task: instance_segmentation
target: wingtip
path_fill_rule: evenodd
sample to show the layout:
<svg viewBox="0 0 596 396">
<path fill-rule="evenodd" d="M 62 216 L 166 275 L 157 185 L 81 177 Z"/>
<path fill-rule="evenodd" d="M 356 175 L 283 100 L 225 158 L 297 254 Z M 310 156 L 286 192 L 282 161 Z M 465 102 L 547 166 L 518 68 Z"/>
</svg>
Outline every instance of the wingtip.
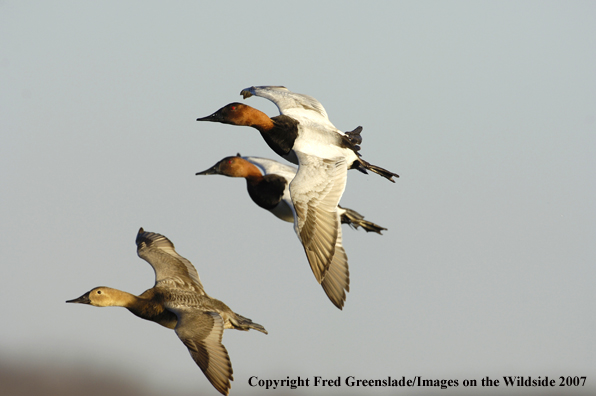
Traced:
<svg viewBox="0 0 596 396">
<path fill-rule="evenodd" d="M 242 95 L 244 100 L 254 95 L 259 96 L 263 96 L 258 94 L 261 93 L 262 95 L 262 92 L 254 92 L 258 89 L 260 91 L 266 91 L 277 90 L 290 91 L 284 86 L 280 86 L 273 85 L 269 86 L 252 86 L 248 88 L 246 88 L 241 91 L 241 95 Z"/>
<path fill-rule="evenodd" d="M 253 93 L 248 90 L 252 89 L 253 88 L 246 88 L 248 89 L 243 89 L 240 94 L 243 96 L 243 99 L 246 99 L 254 95 L 253 94 Z"/>
<path fill-rule="evenodd" d="M 139 232 L 138 230 L 138 234 L 144 233 L 144 231 L 143 227 L 140 227 Z"/>
</svg>

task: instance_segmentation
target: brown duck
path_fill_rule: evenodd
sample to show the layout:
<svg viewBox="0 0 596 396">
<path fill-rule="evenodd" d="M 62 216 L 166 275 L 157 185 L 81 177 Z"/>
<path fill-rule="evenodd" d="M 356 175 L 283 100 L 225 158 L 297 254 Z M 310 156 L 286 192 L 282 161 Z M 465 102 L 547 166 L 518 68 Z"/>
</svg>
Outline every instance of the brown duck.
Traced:
<svg viewBox="0 0 596 396">
<path fill-rule="evenodd" d="M 107 287 L 97 287 L 78 298 L 65 302 L 89 304 L 97 307 L 116 306 L 124 307 L 137 316 L 174 330 L 180 339 L 187 347 L 193 359 L 214 387 L 222 394 L 229 395 L 233 371 L 228 353 L 221 341 L 224 329 L 234 329 L 246 331 L 253 329 L 268 334 L 264 327 L 234 312 L 222 302 L 207 295 L 194 266 L 186 259 L 177 253 L 172 242 L 163 235 L 144 231 L 142 227 L 138 233 L 136 240 L 138 255 L 152 266 L 155 272 L 156 280 L 154 287 L 137 296 L 123 291 Z"/>
</svg>

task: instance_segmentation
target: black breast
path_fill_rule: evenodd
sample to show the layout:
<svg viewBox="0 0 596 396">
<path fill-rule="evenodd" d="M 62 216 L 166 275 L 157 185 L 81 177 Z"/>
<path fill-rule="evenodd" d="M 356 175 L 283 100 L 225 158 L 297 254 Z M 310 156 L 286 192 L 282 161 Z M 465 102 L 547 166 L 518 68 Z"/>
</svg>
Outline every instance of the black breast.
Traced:
<svg viewBox="0 0 596 396">
<path fill-rule="evenodd" d="M 282 199 L 283 193 L 287 182 L 286 179 L 278 175 L 270 174 L 264 176 L 260 182 L 256 184 L 252 184 L 248 181 L 248 191 L 251 198 L 259 207 L 270 210 L 276 207 Z"/>
<path fill-rule="evenodd" d="M 282 115 L 271 118 L 274 123 L 274 127 L 270 130 L 261 132 L 262 136 L 271 149 L 273 149 L 278 155 L 283 156 L 289 154 L 298 135 L 298 121 L 290 117 L 283 115 Z"/>
</svg>

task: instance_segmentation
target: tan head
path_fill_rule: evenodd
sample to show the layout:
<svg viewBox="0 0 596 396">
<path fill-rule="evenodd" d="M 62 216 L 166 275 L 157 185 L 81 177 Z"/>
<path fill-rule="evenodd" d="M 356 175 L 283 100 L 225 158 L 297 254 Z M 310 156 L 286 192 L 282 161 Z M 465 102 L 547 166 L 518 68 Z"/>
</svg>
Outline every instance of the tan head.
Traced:
<svg viewBox="0 0 596 396">
<path fill-rule="evenodd" d="M 249 126 L 254 127 L 260 130 L 261 128 L 270 129 L 273 125 L 273 121 L 264 113 L 250 106 L 238 102 L 234 102 L 223 107 L 214 113 L 206 117 L 198 118 L 197 121 L 207 121 L 242 126 Z"/>
<path fill-rule="evenodd" d="M 233 157 L 227 157 L 221 160 L 212 167 L 204 171 L 195 173 L 198 175 L 208 175 L 217 174 L 231 177 L 256 178 L 262 178 L 262 174 L 256 166 L 238 155 Z"/>
<path fill-rule="evenodd" d="M 125 306 L 126 299 L 124 295 L 125 293 L 119 290 L 106 287 L 97 287 L 95 288 L 76 299 L 65 301 L 68 303 L 76 303 L 87 304 L 99 307 L 116 306 Z"/>
</svg>

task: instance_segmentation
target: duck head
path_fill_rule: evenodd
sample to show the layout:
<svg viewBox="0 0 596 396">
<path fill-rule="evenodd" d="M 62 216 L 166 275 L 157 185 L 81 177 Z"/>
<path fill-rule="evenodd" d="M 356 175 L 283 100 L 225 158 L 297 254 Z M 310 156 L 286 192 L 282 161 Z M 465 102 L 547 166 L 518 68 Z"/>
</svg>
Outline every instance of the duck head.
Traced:
<svg viewBox="0 0 596 396">
<path fill-rule="evenodd" d="M 106 287 L 96 287 L 78 298 L 66 301 L 66 303 L 74 303 L 87 304 L 100 307 L 112 306 L 121 305 L 117 304 L 118 296 L 117 290 Z"/>
<path fill-rule="evenodd" d="M 250 125 L 247 120 L 247 113 L 251 111 L 249 110 L 250 106 L 245 105 L 241 103 L 235 102 L 236 103 L 231 103 L 221 108 L 212 114 L 208 116 L 196 119 L 199 121 L 204 121 L 217 122 L 226 124 L 239 125 Z"/>
<path fill-rule="evenodd" d="M 260 171 L 252 164 L 239 155 L 235 156 L 225 157 L 210 168 L 201 172 L 197 172 L 196 175 L 223 175 L 231 177 L 247 177 L 254 174 L 256 176 L 261 176 Z"/>
<path fill-rule="evenodd" d="M 273 120 L 263 112 L 245 104 L 234 102 L 223 107 L 211 115 L 197 119 L 197 121 L 207 121 L 240 126 L 247 126 L 255 128 L 261 131 L 272 129 L 274 125 Z"/>
</svg>

